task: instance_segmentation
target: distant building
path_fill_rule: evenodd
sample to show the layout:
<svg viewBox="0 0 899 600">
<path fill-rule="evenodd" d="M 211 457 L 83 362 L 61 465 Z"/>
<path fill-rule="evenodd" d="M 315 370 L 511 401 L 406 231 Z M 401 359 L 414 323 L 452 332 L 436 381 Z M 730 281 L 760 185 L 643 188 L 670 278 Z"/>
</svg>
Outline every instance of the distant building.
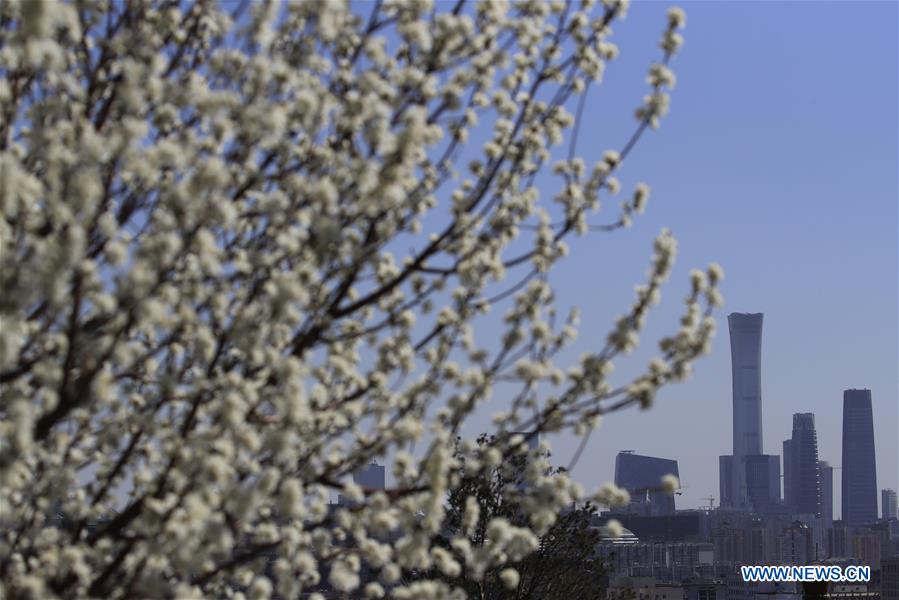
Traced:
<svg viewBox="0 0 899 600">
<path fill-rule="evenodd" d="M 899 554 L 892 557 L 882 559 L 880 565 L 880 576 L 881 600 L 899 600 Z"/>
<path fill-rule="evenodd" d="M 691 511 L 678 511 L 674 514 L 651 516 L 632 513 L 605 513 L 596 520 L 600 525 L 610 519 L 618 520 L 622 526 L 631 531 L 642 541 L 651 542 L 690 542 L 708 539 L 709 533 L 709 522 L 707 513 L 703 511 L 689 510 Z"/>
<path fill-rule="evenodd" d="M 747 496 L 747 507 L 759 514 L 766 514 L 778 506 L 781 498 L 780 477 L 780 457 L 775 455 L 748 455 L 743 458 L 745 473 Z"/>
<path fill-rule="evenodd" d="M 871 391 L 866 389 L 852 389 L 844 391 L 842 434 L 842 518 L 850 527 L 872 523 L 877 519 L 877 504 L 876 465 Z"/>
<path fill-rule="evenodd" d="M 833 526 L 833 468 L 827 461 L 818 461 L 821 495 L 821 509 L 820 513 L 822 524 L 825 530 Z"/>
<path fill-rule="evenodd" d="M 726 522 L 718 524 L 713 530 L 711 538 L 715 551 L 715 559 L 718 564 L 725 565 L 749 565 L 776 564 L 780 561 L 779 540 L 779 532 L 774 530 L 766 523 L 758 519 L 747 522 Z"/>
<path fill-rule="evenodd" d="M 796 582 L 745 582 L 737 568 L 726 575 L 725 579 L 727 586 L 727 600 L 802 600 L 803 594 Z"/>
<path fill-rule="evenodd" d="M 731 347 L 732 371 L 733 443 L 733 456 L 759 455 L 763 453 L 762 444 L 761 373 L 761 343 L 763 315 L 759 313 L 753 314 L 731 313 L 728 318 Z"/>
<path fill-rule="evenodd" d="M 684 590 L 684 600 L 727 600 L 727 586 L 724 580 L 711 578 L 697 578 L 685 579 L 681 584 Z"/>
<path fill-rule="evenodd" d="M 836 520 L 826 533 L 826 549 L 828 557 L 833 558 L 849 558 L 853 556 L 852 540 L 853 532 L 852 528 L 848 527 L 843 520 Z"/>
<path fill-rule="evenodd" d="M 790 468 L 791 486 L 788 504 L 796 514 L 820 515 L 821 505 L 817 442 L 814 417 L 813 413 L 795 413 L 793 417 L 793 424 L 790 451 Z"/>
<path fill-rule="evenodd" d="M 823 597 L 828 600 L 882 600 L 881 595 L 875 591 L 869 588 L 869 584 L 865 583 L 854 583 L 850 584 L 840 583 L 832 583 L 827 586 L 827 592 Z"/>
<path fill-rule="evenodd" d="M 630 451 L 623 451 L 616 456 L 614 481 L 616 485 L 628 491 L 631 499 L 627 512 L 646 516 L 673 515 L 675 511 L 675 495 L 659 490 L 662 477 L 669 474 L 679 477 L 678 466 L 676 460 L 634 454 Z"/>
<path fill-rule="evenodd" d="M 373 461 L 354 474 L 353 477 L 356 484 L 365 488 L 381 490 L 386 489 L 386 471 L 385 466 L 381 465 Z"/>
<path fill-rule="evenodd" d="M 780 559 L 782 564 L 793 565 L 807 565 L 819 558 L 815 556 L 814 547 L 813 532 L 809 526 L 799 521 L 795 521 L 787 528 L 782 533 L 779 539 Z"/>
<path fill-rule="evenodd" d="M 884 540 L 884 532 L 879 531 L 866 528 L 859 528 L 854 531 L 853 539 L 852 556 L 859 559 L 862 564 L 869 565 L 875 570 L 880 564 L 882 555 L 881 551 Z"/>
<path fill-rule="evenodd" d="M 353 479 L 354 483 L 369 490 L 382 490 L 386 489 L 386 467 L 373 461 L 353 474 Z M 337 506 L 347 506 L 353 503 L 341 494 L 338 494 Z"/>
<path fill-rule="evenodd" d="M 791 503 L 793 498 L 793 486 L 792 459 L 792 439 L 788 439 L 783 442 L 783 496 L 784 504 L 793 512 L 793 507 Z"/>
<path fill-rule="evenodd" d="M 731 350 L 733 451 L 731 455 L 719 456 L 719 486 L 720 506 L 727 508 L 738 508 L 763 513 L 780 502 L 780 466 L 778 457 L 764 454 L 762 444 L 761 343 L 763 314 L 731 313 L 728 317 Z"/>
<path fill-rule="evenodd" d="M 608 543 L 604 540 L 598 549 L 605 566 L 611 575 L 627 575 L 633 577 L 658 577 L 670 581 L 678 581 L 695 576 L 709 576 L 713 574 L 714 566 L 714 550 L 712 544 L 706 543 L 646 543 L 642 542 L 627 544 Z"/>
<path fill-rule="evenodd" d="M 897 507 L 897 492 L 891 489 L 883 489 L 881 492 L 881 503 L 882 519 L 895 519 L 899 518 L 899 507 Z"/>
<path fill-rule="evenodd" d="M 678 583 L 669 583 L 660 581 L 654 577 L 636 577 L 623 576 L 613 579 L 610 583 L 610 591 L 616 595 L 626 591 L 631 592 L 633 600 L 684 600 L 684 588 Z"/>
</svg>

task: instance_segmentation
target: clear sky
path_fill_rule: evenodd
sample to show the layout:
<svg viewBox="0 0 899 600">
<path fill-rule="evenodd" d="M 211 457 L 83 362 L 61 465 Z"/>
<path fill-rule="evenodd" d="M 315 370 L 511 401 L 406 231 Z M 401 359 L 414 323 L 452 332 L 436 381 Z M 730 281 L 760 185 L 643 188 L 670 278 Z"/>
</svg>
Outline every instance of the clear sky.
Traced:
<svg viewBox="0 0 899 600">
<path fill-rule="evenodd" d="M 718 313 L 719 331 L 713 354 L 700 362 L 691 381 L 662 391 L 655 409 L 611 415 L 592 438 L 574 473 L 589 488 L 612 478 L 615 453 L 623 449 L 677 459 L 684 488 L 678 507 L 706 506 L 710 494 L 718 501 L 718 456 L 731 452 L 731 386 L 726 312 L 764 312 L 762 381 L 764 452 L 781 455 L 781 442 L 790 436 L 793 412 L 815 412 L 821 460 L 840 466 L 842 391 L 848 387 L 873 390 L 879 488 L 899 486 L 897 312 L 897 164 L 897 39 L 899 4 L 892 2 L 687 2 L 686 44 L 672 65 L 678 77 L 670 114 L 659 131 L 646 136 L 621 172 L 624 191 L 643 179 L 653 187 L 648 210 L 629 231 L 588 236 L 571 242 L 572 254 L 550 278 L 563 305 L 579 304 L 583 317 L 578 343 L 563 357 L 573 361 L 581 352 L 600 348 L 612 320 L 628 306 L 649 262 L 652 240 L 662 227 L 670 227 L 679 239 L 679 262 L 643 337 L 644 347 L 633 356 L 633 368 L 620 364 L 617 373 L 629 374 L 657 352 L 653 342 L 676 327 L 690 268 L 718 261 L 725 268 L 725 308 Z M 610 65 L 603 85 L 592 92 L 578 150 L 593 159 L 606 149 L 620 147 L 633 127 L 633 110 L 646 91 L 646 67 L 659 56 L 656 45 L 670 2 L 635 2 L 615 34 L 622 56 Z M 573 454 L 575 439 L 551 439 L 560 465 Z M 834 479 L 835 517 L 840 516 L 839 469 Z"/>
</svg>

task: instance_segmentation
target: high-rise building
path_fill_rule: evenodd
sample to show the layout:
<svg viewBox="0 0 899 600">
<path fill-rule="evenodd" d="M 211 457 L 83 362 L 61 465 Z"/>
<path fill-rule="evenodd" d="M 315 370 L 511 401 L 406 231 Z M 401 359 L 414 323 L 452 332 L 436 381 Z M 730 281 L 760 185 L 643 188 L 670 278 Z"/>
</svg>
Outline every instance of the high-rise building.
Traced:
<svg viewBox="0 0 899 600">
<path fill-rule="evenodd" d="M 819 473 L 821 496 L 821 507 L 820 514 L 823 526 L 825 530 L 833 526 L 833 468 L 827 461 L 819 461 Z"/>
<path fill-rule="evenodd" d="M 761 341 L 763 317 L 761 313 L 748 314 L 744 313 L 731 313 L 728 317 L 731 347 L 732 371 L 733 456 L 758 455 L 763 454 L 762 443 L 761 378 Z"/>
<path fill-rule="evenodd" d="M 778 505 L 780 498 L 780 457 L 773 455 L 747 455 L 744 459 L 747 487 L 747 496 L 748 508 L 759 514 L 765 514 Z"/>
<path fill-rule="evenodd" d="M 899 518 L 897 504 L 897 492 L 891 489 L 883 489 L 881 492 L 881 514 L 883 520 Z"/>
<path fill-rule="evenodd" d="M 719 495 L 721 507 L 740 507 L 740 500 L 737 492 L 739 489 L 739 480 L 736 473 L 739 467 L 739 463 L 735 459 L 734 455 L 723 455 L 719 457 Z"/>
<path fill-rule="evenodd" d="M 844 391 L 843 400 L 842 445 L 842 518 L 849 526 L 857 526 L 877 521 L 877 502 L 876 465 L 871 391 L 867 389 L 850 389 Z"/>
<path fill-rule="evenodd" d="M 761 403 L 761 339 L 763 314 L 731 313 L 728 317 L 731 347 L 732 385 L 733 453 L 719 458 L 719 474 L 721 505 L 725 507 L 751 508 L 758 503 L 758 497 L 750 500 L 749 478 L 753 477 L 754 493 L 759 494 L 758 482 L 769 478 L 773 472 L 769 459 L 746 459 L 750 456 L 763 457 Z M 759 471 L 760 465 L 764 465 L 765 473 Z M 779 498 L 780 486 L 778 481 L 777 492 Z M 769 493 L 773 487 L 768 486 Z"/>
<path fill-rule="evenodd" d="M 352 476 L 354 483 L 368 490 L 382 490 L 386 489 L 386 469 L 384 465 L 380 465 L 374 459 L 370 463 L 356 471 Z M 338 494 L 337 504 L 341 506 L 351 506 L 355 503 L 341 494 Z"/>
<path fill-rule="evenodd" d="M 821 498 L 818 465 L 817 440 L 813 413 L 795 413 L 793 417 L 792 441 L 790 449 L 790 457 L 791 495 L 788 504 L 795 513 L 806 515 L 820 515 Z"/>
<path fill-rule="evenodd" d="M 815 549 L 812 530 L 806 524 L 799 521 L 795 521 L 781 533 L 779 541 L 780 555 L 780 560 L 783 564 L 794 565 L 805 565 L 820 558 L 815 553 Z"/>
<path fill-rule="evenodd" d="M 889 558 L 885 557 L 881 559 L 880 567 L 881 581 L 881 596 L 882 600 L 899 600 L 899 554 Z"/>
<path fill-rule="evenodd" d="M 792 512 L 793 507 L 791 503 L 793 498 L 793 493 L 792 488 L 793 484 L 792 463 L 792 439 L 788 439 L 783 442 L 783 472 L 784 482 L 783 487 L 784 495 L 783 493 L 784 504 L 789 507 Z"/>
<path fill-rule="evenodd" d="M 373 461 L 357 472 L 353 476 L 355 483 L 365 488 L 382 490 L 386 488 L 386 471 L 385 466 L 377 464 L 377 462 Z"/>
<path fill-rule="evenodd" d="M 614 481 L 616 485 L 628 491 L 631 497 L 631 501 L 628 507 L 628 512 L 646 515 L 673 515 L 675 511 L 675 502 L 672 494 L 659 490 L 662 477 L 669 474 L 679 477 L 677 461 L 675 460 L 635 454 L 631 451 L 623 451 L 616 456 Z"/>
<path fill-rule="evenodd" d="M 831 558 L 839 557 L 844 558 L 852 557 L 852 545 L 853 529 L 849 527 L 841 520 L 836 520 L 832 527 L 827 530 L 826 537 L 826 544 L 827 556 Z"/>
</svg>

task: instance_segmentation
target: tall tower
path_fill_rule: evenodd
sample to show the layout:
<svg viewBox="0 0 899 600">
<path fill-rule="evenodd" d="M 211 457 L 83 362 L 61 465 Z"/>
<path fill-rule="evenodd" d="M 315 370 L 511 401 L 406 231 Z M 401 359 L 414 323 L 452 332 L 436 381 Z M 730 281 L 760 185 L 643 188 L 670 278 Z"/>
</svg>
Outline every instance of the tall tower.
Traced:
<svg viewBox="0 0 899 600">
<path fill-rule="evenodd" d="M 732 368 L 733 456 L 762 455 L 761 376 L 761 342 L 763 319 L 763 313 L 731 313 L 728 317 L 731 347 Z"/>
<path fill-rule="evenodd" d="M 795 413 L 793 417 L 792 442 L 790 450 L 791 497 L 789 503 L 793 511 L 798 514 L 811 515 L 820 515 L 821 496 L 816 432 L 815 428 L 814 413 Z"/>
<path fill-rule="evenodd" d="M 897 515 L 898 510 L 897 507 L 897 492 L 891 489 L 883 489 L 881 492 L 881 507 L 882 519 L 886 520 L 899 518 Z"/>
<path fill-rule="evenodd" d="M 792 461 L 792 438 L 783 441 L 783 471 L 784 483 L 783 487 L 784 495 L 784 504 L 789 507 L 791 512 L 795 512 L 793 505 L 793 493 L 792 488 L 793 484 Z"/>
<path fill-rule="evenodd" d="M 825 529 L 831 528 L 833 524 L 833 468 L 827 461 L 819 461 L 819 470 L 821 494 L 821 514 L 822 524 Z"/>
<path fill-rule="evenodd" d="M 762 456 L 761 377 L 761 339 L 763 315 L 759 313 L 731 313 L 728 318 L 730 336 L 732 367 L 733 454 L 719 457 L 719 473 L 721 505 L 737 508 L 751 508 L 755 503 L 750 498 L 748 470 L 757 471 L 763 463 L 769 474 L 755 472 L 755 481 L 766 481 L 769 477 L 774 463 L 746 458 L 752 456 Z M 773 493 L 773 487 L 769 485 L 769 491 Z M 778 497 L 780 487 L 778 482 L 777 489 Z"/>
<path fill-rule="evenodd" d="M 850 389 L 844 391 L 843 399 L 842 446 L 842 519 L 848 526 L 856 526 L 877 521 L 877 502 L 876 465 L 871 391 L 867 389 Z"/>
</svg>

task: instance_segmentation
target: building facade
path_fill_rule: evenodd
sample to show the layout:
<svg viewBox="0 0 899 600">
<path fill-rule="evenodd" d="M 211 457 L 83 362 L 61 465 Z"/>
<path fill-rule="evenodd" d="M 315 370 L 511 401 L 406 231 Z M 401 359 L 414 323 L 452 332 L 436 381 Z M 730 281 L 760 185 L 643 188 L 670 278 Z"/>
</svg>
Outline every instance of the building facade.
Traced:
<svg viewBox="0 0 899 600">
<path fill-rule="evenodd" d="M 764 457 L 762 440 L 761 343 L 763 317 L 762 313 L 731 313 L 728 317 L 731 351 L 732 381 L 732 454 L 719 457 L 719 488 L 721 506 L 735 508 L 758 510 L 769 503 L 775 486 L 770 483 L 775 473 L 769 458 L 746 459 L 748 457 Z M 780 497 L 779 464 L 777 468 L 777 501 Z"/>
<path fill-rule="evenodd" d="M 881 518 L 886 520 L 899 518 L 899 507 L 897 507 L 897 492 L 891 489 L 883 489 L 881 492 Z"/>
<path fill-rule="evenodd" d="M 679 477 L 678 466 L 676 460 L 641 455 L 636 454 L 631 451 L 623 451 L 616 456 L 614 481 L 617 486 L 628 491 L 631 497 L 627 512 L 647 516 L 674 515 L 675 511 L 674 495 L 660 490 L 661 478 L 669 474 Z"/>
<path fill-rule="evenodd" d="M 881 559 L 880 578 L 881 600 L 899 600 L 899 554 L 893 557 Z"/>
<path fill-rule="evenodd" d="M 766 514 L 778 506 L 780 499 L 780 457 L 773 455 L 750 455 L 743 458 L 745 471 L 748 507 L 759 514 Z"/>
<path fill-rule="evenodd" d="M 857 526 L 871 523 L 877 520 L 877 500 L 876 465 L 871 391 L 866 389 L 851 389 L 844 391 L 843 402 L 842 445 L 842 476 L 841 480 L 842 502 L 842 519 L 850 526 Z"/>
<path fill-rule="evenodd" d="M 833 468 L 827 461 L 819 461 L 818 467 L 820 481 L 821 499 L 821 509 L 820 513 L 822 524 L 825 530 L 833 526 Z"/>
<path fill-rule="evenodd" d="M 816 557 L 813 535 L 813 531 L 806 524 L 796 520 L 789 527 L 785 528 L 779 537 L 780 563 L 790 565 L 807 565 L 821 557 Z"/>
<path fill-rule="evenodd" d="M 795 513 L 799 514 L 820 516 L 821 508 L 821 500 L 817 443 L 814 414 L 810 413 L 795 413 L 793 417 L 792 437 L 790 462 L 791 484 L 791 495 L 787 503 Z"/>
<path fill-rule="evenodd" d="M 761 375 L 761 342 L 763 318 L 762 314 L 731 313 L 728 318 L 731 347 L 732 370 L 733 456 L 759 455 L 763 453 L 762 442 Z"/>
<path fill-rule="evenodd" d="M 792 510 L 791 502 L 793 497 L 792 449 L 792 439 L 788 439 L 783 442 L 783 494 L 784 504 Z"/>
</svg>

